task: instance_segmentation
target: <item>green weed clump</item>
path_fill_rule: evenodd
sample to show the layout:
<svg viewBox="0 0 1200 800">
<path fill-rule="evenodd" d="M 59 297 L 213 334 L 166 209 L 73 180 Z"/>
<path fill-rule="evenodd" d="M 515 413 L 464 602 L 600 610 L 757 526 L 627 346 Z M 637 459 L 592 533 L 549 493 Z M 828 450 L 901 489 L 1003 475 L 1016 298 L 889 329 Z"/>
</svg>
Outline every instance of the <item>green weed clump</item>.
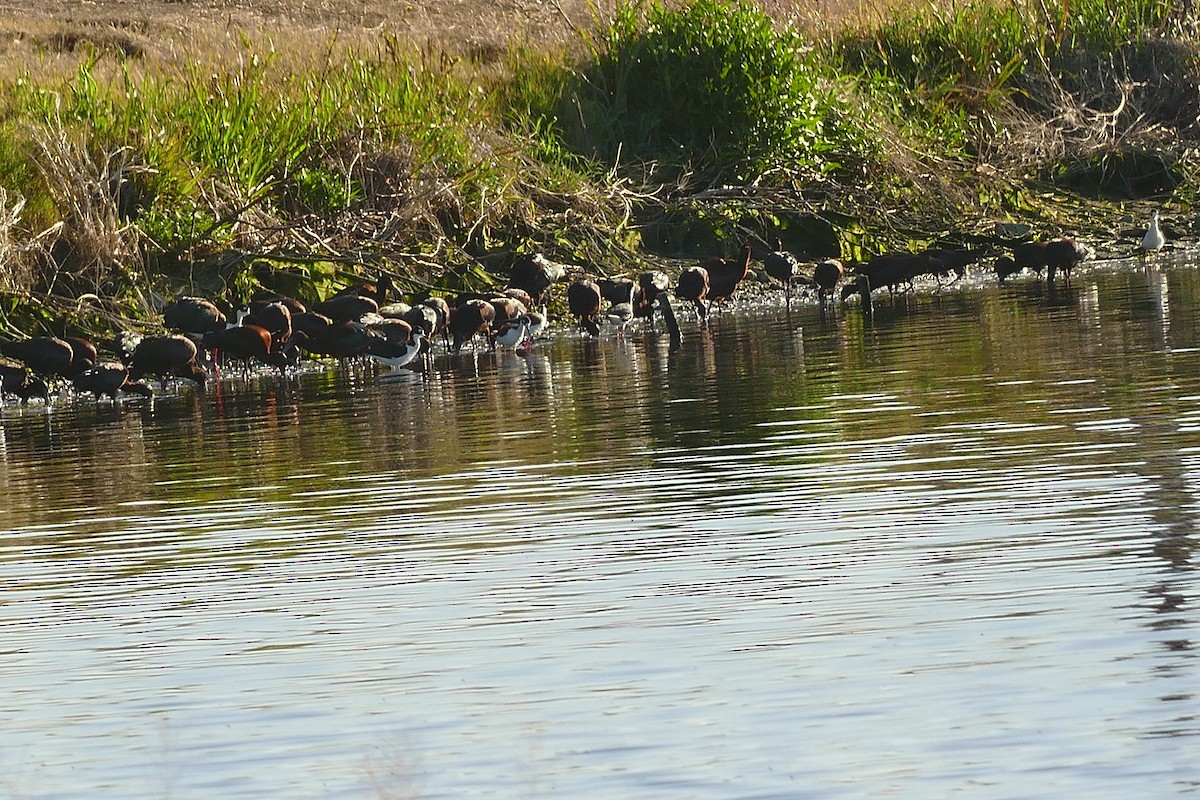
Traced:
<svg viewBox="0 0 1200 800">
<path fill-rule="evenodd" d="M 533 130 L 559 136 L 572 151 L 603 164 L 650 163 L 688 173 L 699 182 L 752 182 L 774 172 L 790 177 L 820 175 L 838 167 L 830 154 L 851 142 L 834 140 L 839 133 L 838 118 L 844 112 L 830 82 L 832 75 L 809 57 L 810 47 L 797 31 L 777 28 L 760 7 L 743 1 L 699 0 L 677 7 L 655 1 L 618 4 L 614 16 L 589 40 L 589 57 L 566 74 L 541 69 L 542 80 L 527 80 L 516 86 L 512 109 L 523 109 Z"/>
</svg>

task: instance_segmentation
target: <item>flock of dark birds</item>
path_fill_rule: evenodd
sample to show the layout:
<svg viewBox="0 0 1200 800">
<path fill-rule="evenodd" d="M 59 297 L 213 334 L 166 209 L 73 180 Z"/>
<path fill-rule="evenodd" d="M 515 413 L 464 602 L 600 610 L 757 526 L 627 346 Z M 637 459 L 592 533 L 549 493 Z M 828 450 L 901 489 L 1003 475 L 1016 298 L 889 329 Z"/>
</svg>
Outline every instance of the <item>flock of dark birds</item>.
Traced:
<svg viewBox="0 0 1200 800">
<path fill-rule="evenodd" d="M 547 325 L 546 306 L 552 286 L 567 279 L 569 268 L 535 253 L 518 257 L 510 270 L 508 288 L 491 292 L 459 294 L 452 302 L 433 296 L 411 305 L 391 300 L 395 287 L 386 275 L 376 282 L 353 285 L 311 305 L 291 297 L 267 294 L 238 309 L 232 321 L 209 299 L 186 296 L 173 301 L 162 310 L 165 334 L 141 336 L 127 332 L 98 346 L 85 338 L 44 336 L 17 340 L 0 339 L 0 355 L 18 363 L 0 363 L 0 398 L 50 400 L 52 388 L 117 400 L 119 393 L 153 396 L 144 378 L 188 379 L 203 387 L 212 376 L 220 379 L 223 370 L 240 369 L 247 376 L 256 363 L 285 372 L 302 358 L 368 359 L 393 368 L 421 368 L 429 361 L 435 341 L 454 354 L 480 335 L 494 348 L 529 348 Z M 604 320 L 620 335 L 633 320 L 644 319 L 653 325 L 657 310 L 673 338 L 681 336 L 670 297 L 692 305 L 701 324 L 706 324 L 711 308 L 732 299 L 749 272 L 755 250 L 745 243 L 736 258 L 709 258 L 679 272 L 673 288 L 666 273 L 651 269 L 632 279 L 579 279 L 567 286 L 566 305 L 582 332 L 598 337 Z M 920 253 L 886 254 L 848 267 L 836 259 L 820 260 L 807 269 L 797 257 L 779 248 L 760 257 L 764 273 L 783 285 L 789 307 L 793 288 L 814 292 L 823 311 L 839 290 L 843 302 L 857 294 L 869 313 L 872 293 L 885 287 L 890 293 L 910 291 L 917 277 L 960 278 L 985 255 L 981 250 L 928 249 Z M 1061 271 L 1069 279 L 1071 270 L 1091 255 L 1087 247 L 1067 237 L 1017 244 L 993 266 L 1000 281 L 1027 269 L 1046 274 L 1051 285 Z M 1165 243 L 1156 211 L 1142 243 L 1143 252 L 1156 253 Z M 101 349 L 113 352 L 115 359 L 101 360 Z"/>
</svg>

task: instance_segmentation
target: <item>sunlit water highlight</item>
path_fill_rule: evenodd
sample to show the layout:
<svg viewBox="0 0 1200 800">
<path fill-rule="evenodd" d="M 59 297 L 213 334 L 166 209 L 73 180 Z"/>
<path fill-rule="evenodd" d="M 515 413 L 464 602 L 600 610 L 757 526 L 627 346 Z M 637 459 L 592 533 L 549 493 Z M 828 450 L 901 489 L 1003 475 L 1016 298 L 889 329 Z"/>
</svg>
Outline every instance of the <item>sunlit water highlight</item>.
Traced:
<svg viewBox="0 0 1200 800">
<path fill-rule="evenodd" d="M 429 377 L 331 373 L 165 396 L 148 405 L 57 401 L 52 409 L 7 407 L 0 422 L 0 651 L 0 797 L 378 797 L 761 798 L 903 796 L 1154 798 L 1200 793 L 1194 567 L 1200 449 L 1200 359 L 1196 331 L 1200 275 L 1186 263 L 1152 270 L 1118 264 L 1076 277 L 1072 291 L 1051 293 L 1027 281 L 1000 288 L 980 283 L 877 307 L 870 321 L 855 308 L 734 307 L 701 332 L 685 321 L 682 347 L 649 332 L 585 342 L 567 334 L 539 344 L 531 356 L 486 353 L 441 361 Z"/>
</svg>

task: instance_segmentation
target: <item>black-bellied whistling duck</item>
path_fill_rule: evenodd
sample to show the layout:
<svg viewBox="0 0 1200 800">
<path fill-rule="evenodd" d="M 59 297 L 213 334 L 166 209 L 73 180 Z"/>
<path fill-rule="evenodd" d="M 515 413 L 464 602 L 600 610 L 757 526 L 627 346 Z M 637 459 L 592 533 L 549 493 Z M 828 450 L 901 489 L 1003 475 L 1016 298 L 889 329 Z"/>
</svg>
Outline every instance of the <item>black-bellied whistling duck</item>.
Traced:
<svg viewBox="0 0 1200 800">
<path fill-rule="evenodd" d="M 682 300 L 690 301 L 694 304 L 698 318 L 702 320 L 707 319 L 708 311 L 706 302 L 709 292 L 709 273 L 704 267 L 691 267 L 682 271 L 677 279 L 675 293 L 676 297 Z"/>
<path fill-rule="evenodd" d="M 776 249 L 764 256 L 762 260 L 764 268 L 768 276 L 779 282 L 784 286 L 786 303 L 790 308 L 790 297 L 793 284 L 801 276 L 799 259 L 791 253 L 783 249 L 782 242 L 777 240 Z"/>
<path fill-rule="evenodd" d="M 359 295 L 334 296 L 313 305 L 312 310 L 328 317 L 335 323 L 346 322 L 357 322 L 368 313 L 378 313 L 379 304 L 371 298 Z"/>
<path fill-rule="evenodd" d="M 163 308 L 163 324 L 167 329 L 189 334 L 200 335 L 225 328 L 228 322 L 224 313 L 210 300 L 198 297 L 186 296 L 177 299 Z"/>
<path fill-rule="evenodd" d="M 752 245 L 746 244 L 741 247 L 740 257 L 733 259 L 714 257 L 706 259 L 699 265 L 708 271 L 708 299 L 715 302 L 720 302 L 731 298 L 739 285 L 746 277 L 752 257 Z"/>
<path fill-rule="evenodd" d="M 75 391 L 79 393 L 91 392 L 98 402 L 105 393 L 115 402 L 119 391 L 134 393 L 147 397 L 154 396 L 151 388 L 140 382 L 129 381 L 129 369 L 120 363 L 100 363 L 75 376 L 72 381 Z"/>
<path fill-rule="evenodd" d="M 0 399 L 9 394 L 17 396 L 24 405 L 32 397 L 41 397 L 45 402 L 49 403 L 49 388 L 42 379 L 32 374 L 28 368 L 9 365 L 0 364 Z"/>
<path fill-rule="evenodd" d="M 72 374 L 72 369 L 75 359 L 75 353 L 70 344 L 62 339 L 50 336 L 44 336 L 21 340 L 0 340 L 0 353 L 23 363 L 34 373 L 48 377 L 66 377 Z"/>
<path fill-rule="evenodd" d="M 271 332 L 265 328 L 254 324 L 246 324 L 204 334 L 199 341 L 207 349 L 221 351 L 225 357 L 242 362 L 244 366 L 244 371 L 248 374 L 254 361 L 276 367 L 282 374 L 288 363 L 282 352 L 282 348 L 276 350 L 276 344 Z"/>
<path fill-rule="evenodd" d="M 460 351 L 463 345 L 481 333 L 487 336 L 491 335 L 491 326 L 496 318 L 496 308 L 486 300 L 470 300 L 460 305 L 453 310 L 449 322 L 449 330 L 452 337 L 452 350 L 456 354 Z"/>
<path fill-rule="evenodd" d="M 1073 239 L 1061 237 L 1046 241 L 1040 241 L 1021 243 L 1013 246 L 1013 263 L 1018 268 L 1032 268 L 1036 271 L 1046 268 L 1048 272 L 1047 281 L 1053 284 L 1058 270 L 1063 270 L 1069 283 L 1071 269 L 1081 263 L 1091 255 L 1089 249 Z"/>
<path fill-rule="evenodd" d="M 839 259 L 826 259 L 816 264 L 813 269 L 812 282 L 818 289 L 818 300 L 823 307 L 827 299 L 832 297 L 837 286 L 843 279 L 845 272 L 844 266 Z"/>
<path fill-rule="evenodd" d="M 599 336 L 600 332 L 598 317 L 600 310 L 602 296 L 599 285 L 595 281 L 584 279 L 575 282 L 568 287 L 567 294 L 569 313 L 579 319 L 579 327 L 593 336 Z"/>
<path fill-rule="evenodd" d="M 545 305 L 550 289 L 556 282 L 564 280 L 566 276 L 565 266 L 548 259 L 539 253 L 521 255 L 515 260 L 510 271 L 509 285 L 527 292 L 535 305 Z"/>
<path fill-rule="evenodd" d="M 206 385 L 207 376 L 196 360 L 198 350 L 195 342 L 185 336 L 179 335 L 146 337 L 142 339 L 133 350 L 129 360 L 129 381 L 136 382 L 147 374 L 158 376 L 165 381 L 165 377 L 179 377 L 193 380 L 202 388 Z"/>
</svg>

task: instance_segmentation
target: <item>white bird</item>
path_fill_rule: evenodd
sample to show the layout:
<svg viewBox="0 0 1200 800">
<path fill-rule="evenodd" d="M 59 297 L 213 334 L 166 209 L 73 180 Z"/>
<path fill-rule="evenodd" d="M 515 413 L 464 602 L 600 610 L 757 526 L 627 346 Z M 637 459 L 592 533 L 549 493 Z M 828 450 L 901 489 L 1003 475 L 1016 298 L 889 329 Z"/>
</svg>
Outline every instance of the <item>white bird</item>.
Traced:
<svg viewBox="0 0 1200 800">
<path fill-rule="evenodd" d="M 380 345 L 388 355 L 384 355 L 373 353 L 367 353 L 371 359 L 392 369 L 397 369 L 407 366 L 422 352 L 425 340 L 423 332 L 420 328 L 413 330 L 411 339 L 407 344 L 399 345 L 388 343 Z"/>
<path fill-rule="evenodd" d="M 1159 221 L 1159 212 L 1156 208 L 1151 214 L 1150 223 L 1149 227 L 1142 240 L 1141 245 L 1142 250 L 1146 253 L 1156 253 L 1164 246 L 1166 239 L 1160 228 Z"/>
</svg>

